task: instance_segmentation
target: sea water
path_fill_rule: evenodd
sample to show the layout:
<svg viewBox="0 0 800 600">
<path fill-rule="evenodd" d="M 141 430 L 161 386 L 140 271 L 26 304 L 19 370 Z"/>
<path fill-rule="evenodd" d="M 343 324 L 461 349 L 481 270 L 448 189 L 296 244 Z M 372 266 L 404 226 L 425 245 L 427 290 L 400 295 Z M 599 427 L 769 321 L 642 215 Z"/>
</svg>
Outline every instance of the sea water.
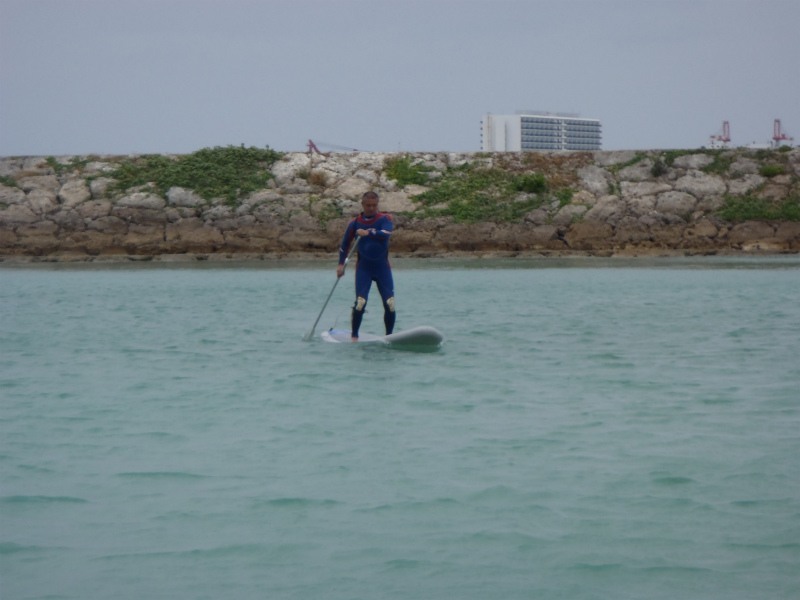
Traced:
<svg viewBox="0 0 800 600">
<path fill-rule="evenodd" d="M 399 329 L 432 324 L 444 333 L 447 343 L 435 353 L 406 352 L 366 345 L 324 343 L 317 334 L 325 328 L 347 326 L 352 296 L 352 271 L 340 282 L 311 342 L 303 341 L 335 280 L 333 264 L 277 262 L 203 266 L 3 267 L 0 276 L 0 597 L 82 599 L 360 599 L 485 598 L 642 599 L 794 599 L 800 596 L 800 266 L 797 256 L 747 259 L 398 261 L 394 266 Z M 382 311 L 374 288 L 362 330 L 381 334 Z"/>
</svg>

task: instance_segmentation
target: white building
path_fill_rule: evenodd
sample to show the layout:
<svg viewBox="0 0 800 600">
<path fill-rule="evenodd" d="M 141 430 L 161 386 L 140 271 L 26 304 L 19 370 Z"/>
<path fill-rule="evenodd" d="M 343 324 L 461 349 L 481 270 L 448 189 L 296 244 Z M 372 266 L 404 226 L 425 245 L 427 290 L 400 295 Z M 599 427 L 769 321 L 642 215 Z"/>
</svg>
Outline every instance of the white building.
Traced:
<svg viewBox="0 0 800 600">
<path fill-rule="evenodd" d="M 508 115 L 485 115 L 482 122 L 481 149 L 487 151 L 581 150 L 601 150 L 601 125 L 598 119 L 584 119 L 575 114 L 556 113 L 552 114 L 532 111 Z"/>
</svg>

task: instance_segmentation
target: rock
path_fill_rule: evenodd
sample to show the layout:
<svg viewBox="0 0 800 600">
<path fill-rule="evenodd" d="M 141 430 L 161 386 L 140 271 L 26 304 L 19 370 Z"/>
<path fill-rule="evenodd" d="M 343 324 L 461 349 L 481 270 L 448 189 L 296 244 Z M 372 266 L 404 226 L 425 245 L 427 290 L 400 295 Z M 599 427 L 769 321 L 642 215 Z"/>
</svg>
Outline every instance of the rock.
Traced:
<svg viewBox="0 0 800 600">
<path fill-rule="evenodd" d="M 170 206 L 183 207 L 197 207 L 206 205 L 206 200 L 193 191 L 180 187 L 170 187 L 166 194 L 167 201 Z"/>
<path fill-rule="evenodd" d="M 609 189 L 609 185 L 613 182 L 613 178 L 607 170 L 593 165 L 578 169 L 577 175 L 581 184 L 584 189 L 596 195 L 604 195 L 608 193 Z"/>
<path fill-rule="evenodd" d="M 371 170 L 361 169 L 355 172 L 354 176 L 365 181 L 372 186 L 376 186 L 379 182 L 379 177 L 377 173 Z"/>
<path fill-rule="evenodd" d="M 204 224 L 203 220 L 199 218 L 188 218 L 177 222 L 167 224 L 165 230 L 166 248 L 172 252 L 212 252 L 224 245 L 225 238 L 219 229 Z"/>
<path fill-rule="evenodd" d="M 404 212 L 412 212 L 418 207 L 408 196 L 404 191 L 397 191 L 395 192 L 384 192 L 380 197 L 379 208 L 381 212 L 395 213 Z"/>
<path fill-rule="evenodd" d="M 556 215 L 552 218 L 552 225 L 559 227 L 564 227 L 568 226 L 575 221 L 581 218 L 588 210 L 585 206 L 569 204 L 560 209 Z"/>
<path fill-rule="evenodd" d="M 573 194 L 572 198 L 571 203 L 575 204 L 594 205 L 597 201 L 597 197 L 592 193 L 586 190 L 580 190 Z M 528 195 L 531 196 L 536 196 L 534 195 Z"/>
<path fill-rule="evenodd" d="M 343 180 L 335 189 L 335 193 L 337 197 L 341 197 L 360 200 L 365 193 L 372 190 L 372 184 L 363 179 L 357 177 L 353 177 Z"/>
<path fill-rule="evenodd" d="M 699 200 L 695 208 L 695 210 L 705 213 L 710 213 L 718 210 L 722 208 L 724 204 L 724 196 L 706 196 Z"/>
<path fill-rule="evenodd" d="M 30 224 L 22 225 L 16 229 L 16 232 L 19 237 L 29 237 L 52 236 L 56 234 L 59 228 L 57 224 L 48 220 L 43 220 Z"/>
<path fill-rule="evenodd" d="M 634 159 L 637 153 L 631 150 L 625 151 L 597 151 L 593 152 L 594 161 L 598 165 L 605 167 L 626 163 Z"/>
<path fill-rule="evenodd" d="M 642 196 L 653 196 L 668 191 L 672 191 L 672 186 L 667 183 L 650 181 L 642 182 L 627 182 L 623 181 L 620 185 L 622 198 L 627 199 L 631 197 Z"/>
<path fill-rule="evenodd" d="M 155 225 L 162 226 L 167 222 L 167 216 L 166 212 L 159 210 L 132 208 L 114 206 L 111 210 L 111 215 L 122 219 L 131 224 L 137 224 L 151 226 Z"/>
<path fill-rule="evenodd" d="M 605 223 L 591 222 L 575 223 L 563 237 L 570 248 L 580 250 L 589 250 L 606 247 L 614 232 L 612 226 Z"/>
<path fill-rule="evenodd" d="M 660 194 L 657 198 L 655 209 L 659 212 L 667 214 L 673 214 L 681 216 L 691 214 L 694 210 L 698 200 L 693 196 L 684 192 L 671 191 Z"/>
<path fill-rule="evenodd" d="M 686 237 L 693 238 L 702 237 L 712 239 L 716 237 L 719 231 L 717 227 L 707 219 L 701 219 L 685 230 L 684 235 Z"/>
<path fill-rule="evenodd" d="M 106 177 L 99 177 L 91 181 L 89 187 L 92 199 L 100 199 L 106 197 L 109 187 L 117 183 L 117 180 Z"/>
<path fill-rule="evenodd" d="M 743 157 L 741 157 L 730 165 L 729 170 L 730 173 L 746 175 L 755 175 L 759 174 L 759 165 L 755 160 Z"/>
<path fill-rule="evenodd" d="M 525 215 L 524 220 L 525 222 L 529 222 L 535 225 L 546 225 L 549 219 L 549 215 L 547 211 L 541 208 L 538 208 L 531 211 Z"/>
<path fill-rule="evenodd" d="M 250 206 L 255 207 L 264 204 L 278 204 L 283 206 L 284 202 L 284 196 L 277 192 L 272 190 L 264 190 L 260 191 L 254 192 L 249 196 L 246 201 Z"/>
<path fill-rule="evenodd" d="M 202 218 L 206 221 L 213 221 L 233 218 L 234 214 L 233 207 L 225 205 L 219 205 L 205 209 L 202 214 Z"/>
<path fill-rule="evenodd" d="M 281 187 L 292 183 L 300 171 L 310 172 L 310 159 L 308 155 L 304 153 L 289 153 L 283 158 L 272 165 L 271 171 L 275 177 L 276 184 Z"/>
<path fill-rule="evenodd" d="M 99 161 L 90 161 L 85 165 L 84 171 L 88 173 L 98 173 L 96 172 L 109 173 L 113 172 L 121 166 L 116 163 L 107 162 Z"/>
<path fill-rule="evenodd" d="M 4 210 L 0 210 L 0 228 L 13 228 L 19 225 L 30 224 L 39 221 L 40 217 L 27 206 L 22 204 L 14 204 Z"/>
<path fill-rule="evenodd" d="M 584 216 L 584 222 L 607 223 L 613 225 L 620 221 L 626 214 L 626 205 L 620 202 L 619 198 L 615 196 L 605 196 L 596 203 Z"/>
<path fill-rule="evenodd" d="M 763 190 L 759 191 L 757 195 L 761 200 L 780 201 L 788 197 L 789 193 L 789 190 L 787 186 L 777 185 L 770 183 L 765 186 Z"/>
<path fill-rule="evenodd" d="M 430 187 L 414 184 L 407 184 L 402 190 L 410 197 L 422 194 L 429 191 Z"/>
<path fill-rule="evenodd" d="M 627 207 L 631 214 L 640 217 L 648 214 L 654 211 L 657 200 L 655 196 L 645 196 L 641 197 L 633 197 L 627 200 Z"/>
<path fill-rule="evenodd" d="M 11 187 L 0 184 L 0 204 L 10 205 L 13 204 L 22 204 L 26 199 L 26 195 L 22 189 L 15 187 Z"/>
<path fill-rule="evenodd" d="M 775 234 L 775 230 L 773 226 L 764 222 L 754 221 L 748 221 L 734 226 L 727 235 L 728 241 L 733 245 L 748 243 L 753 243 L 765 239 L 773 238 Z"/>
<path fill-rule="evenodd" d="M 154 194 L 145 192 L 137 192 L 129 195 L 124 196 L 116 201 L 116 206 L 120 207 L 156 210 L 163 209 L 166 203 L 163 198 Z"/>
<path fill-rule="evenodd" d="M 701 153 L 696 154 L 678 156 L 673 162 L 674 167 L 689 169 L 694 170 L 699 170 L 710 164 L 714 161 L 713 157 L 707 154 Z"/>
<path fill-rule="evenodd" d="M 654 164 L 652 160 L 648 159 L 643 159 L 634 164 L 620 170 L 617 174 L 618 179 L 621 181 L 642 181 L 651 178 L 651 171 Z"/>
<path fill-rule="evenodd" d="M 122 219 L 112 216 L 108 216 L 86 221 L 87 229 L 90 230 L 113 235 L 126 233 L 128 229 L 128 224 Z"/>
<path fill-rule="evenodd" d="M 51 193 L 55 197 L 61 185 L 56 176 L 54 175 L 44 175 L 40 176 L 35 176 L 25 177 L 18 180 L 19 187 L 26 192 L 30 192 L 34 190 L 45 190 Z"/>
<path fill-rule="evenodd" d="M 292 226 L 298 229 L 305 230 L 317 230 L 321 228 L 319 221 L 307 212 L 297 212 L 290 217 L 289 221 Z"/>
<path fill-rule="evenodd" d="M 55 193 L 48 189 L 38 188 L 28 192 L 26 199 L 26 205 L 30 207 L 36 214 L 45 215 L 57 211 L 60 207 L 56 199 Z"/>
<path fill-rule="evenodd" d="M 58 199 L 61 204 L 68 208 L 72 208 L 82 203 L 91 199 L 91 192 L 84 179 L 77 179 L 66 183 L 61 187 L 58 193 Z"/>
<path fill-rule="evenodd" d="M 76 212 L 85 219 L 96 219 L 110 215 L 112 205 L 109 200 L 97 200 L 84 203 L 76 207 Z"/>
<path fill-rule="evenodd" d="M 731 195 L 745 195 L 749 192 L 764 184 L 764 178 L 758 175 L 751 174 L 739 179 L 729 179 L 727 183 L 728 191 Z"/>
<path fill-rule="evenodd" d="M 724 180 L 719 176 L 706 174 L 699 171 L 691 171 L 685 176 L 677 180 L 674 187 L 675 191 L 681 191 L 689 193 L 696 197 L 700 197 L 710 195 L 721 195 L 725 193 L 727 188 Z"/>
<path fill-rule="evenodd" d="M 65 208 L 62 209 L 52 214 L 48 218 L 50 219 L 61 228 L 67 231 L 82 231 L 86 229 L 84 219 L 76 210 Z"/>
<path fill-rule="evenodd" d="M 131 224 L 127 234 L 120 240 L 120 244 L 129 254 L 156 253 L 160 251 L 165 241 L 165 231 L 164 227 L 149 225 Z"/>
</svg>

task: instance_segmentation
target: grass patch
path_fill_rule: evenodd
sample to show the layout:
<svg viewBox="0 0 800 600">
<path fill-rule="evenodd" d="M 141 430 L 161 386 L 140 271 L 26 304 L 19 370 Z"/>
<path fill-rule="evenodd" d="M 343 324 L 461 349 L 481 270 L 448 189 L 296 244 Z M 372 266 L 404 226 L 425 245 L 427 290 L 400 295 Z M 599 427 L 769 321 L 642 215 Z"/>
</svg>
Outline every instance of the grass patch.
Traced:
<svg viewBox="0 0 800 600">
<path fill-rule="evenodd" d="M 19 187 L 18 183 L 17 182 L 13 177 L 7 176 L 0 176 L 0 183 L 8 187 Z"/>
<path fill-rule="evenodd" d="M 560 188 L 553 193 L 548 192 L 549 185 L 546 177 L 540 173 L 522 173 L 467 163 L 455 168 L 449 168 L 439 180 L 430 184 L 432 188 L 414 198 L 423 204 L 422 217 L 451 216 L 455 222 L 467 223 L 486 222 L 513 222 L 521 220 L 528 212 L 558 199 L 559 203 L 570 203 L 572 196 L 572 189 Z"/>
<path fill-rule="evenodd" d="M 175 186 L 193 190 L 204 199 L 223 198 L 230 204 L 236 204 L 241 197 L 267 186 L 268 181 L 274 177 L 268 170 L 272 164 L 281 158 L 283 154 L 267 148 L 263 149 L 252 147 L 247 148 L 234 146 L 206 148 L 190 154 L 173 158 L 162 155 L 144 155 L 131 160 L 126 159 L 110 176 L 118 181 L 113 191 L 123 192 L 133 187 L 154 183 L 157 191 L 163 196 L 170 187 Z"/>
<path fill-rule="evenodd" d="M 60 175 L 69 171 L 82 171 L 90 161 L 92 159 L 88 158 L 72 157 L 69 162 L 65 164 L 60 162 L 54 156 L 48 156 L 45 163 L 52 168 L 57 175 Z"/>
<path fill-rule="evenodd" d="M 772 164 L 761 165 L 760 174 L 765 177 L 770 178 L 780 175 L 784 175 L 786 171 L 784 165 Z"/>
<path fill-rule="evenodd" d="M 724 205 L 716 214 L 727 221 L 738 222 L 756 220 L 800 221 L 800 196 L 794 196 L 779 202 L 761 199 L 755 196 L 749 195 L 743 197 L 731 196 L 726 196 Z"/>
<path fill-rule="evenodd" d="M 394 179 L 401 188 L 409 184 L 424 185 L 430 185 L 430 180 L 427 174 L 435 169 L 431 168 L 420 163 L 412 164 L 413 158 L 407 154 L 405 156 L 386 159 L 383 171 L 389 179 Z"/>
</svg>

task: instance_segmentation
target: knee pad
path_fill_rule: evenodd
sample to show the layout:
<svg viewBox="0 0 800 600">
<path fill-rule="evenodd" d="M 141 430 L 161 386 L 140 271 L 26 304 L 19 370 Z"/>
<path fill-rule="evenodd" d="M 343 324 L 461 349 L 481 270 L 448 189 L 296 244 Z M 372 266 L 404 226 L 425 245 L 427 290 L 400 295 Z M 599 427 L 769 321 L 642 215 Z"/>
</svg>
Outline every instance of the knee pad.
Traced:
<svg viewBox="0 0 800 600">
<path fill-rule="evenodd" d="M 358 311 L 363 311 L 367 301 L 366 299 L 358 295 L 354 309 Z"/>
<path fill-rule="evenodd" d="M 395 312 L 395 304 L 394 297 L 391 297 L 386 300 L 386 305 L 389 311 L 391 312 Z"/>
</svg>

